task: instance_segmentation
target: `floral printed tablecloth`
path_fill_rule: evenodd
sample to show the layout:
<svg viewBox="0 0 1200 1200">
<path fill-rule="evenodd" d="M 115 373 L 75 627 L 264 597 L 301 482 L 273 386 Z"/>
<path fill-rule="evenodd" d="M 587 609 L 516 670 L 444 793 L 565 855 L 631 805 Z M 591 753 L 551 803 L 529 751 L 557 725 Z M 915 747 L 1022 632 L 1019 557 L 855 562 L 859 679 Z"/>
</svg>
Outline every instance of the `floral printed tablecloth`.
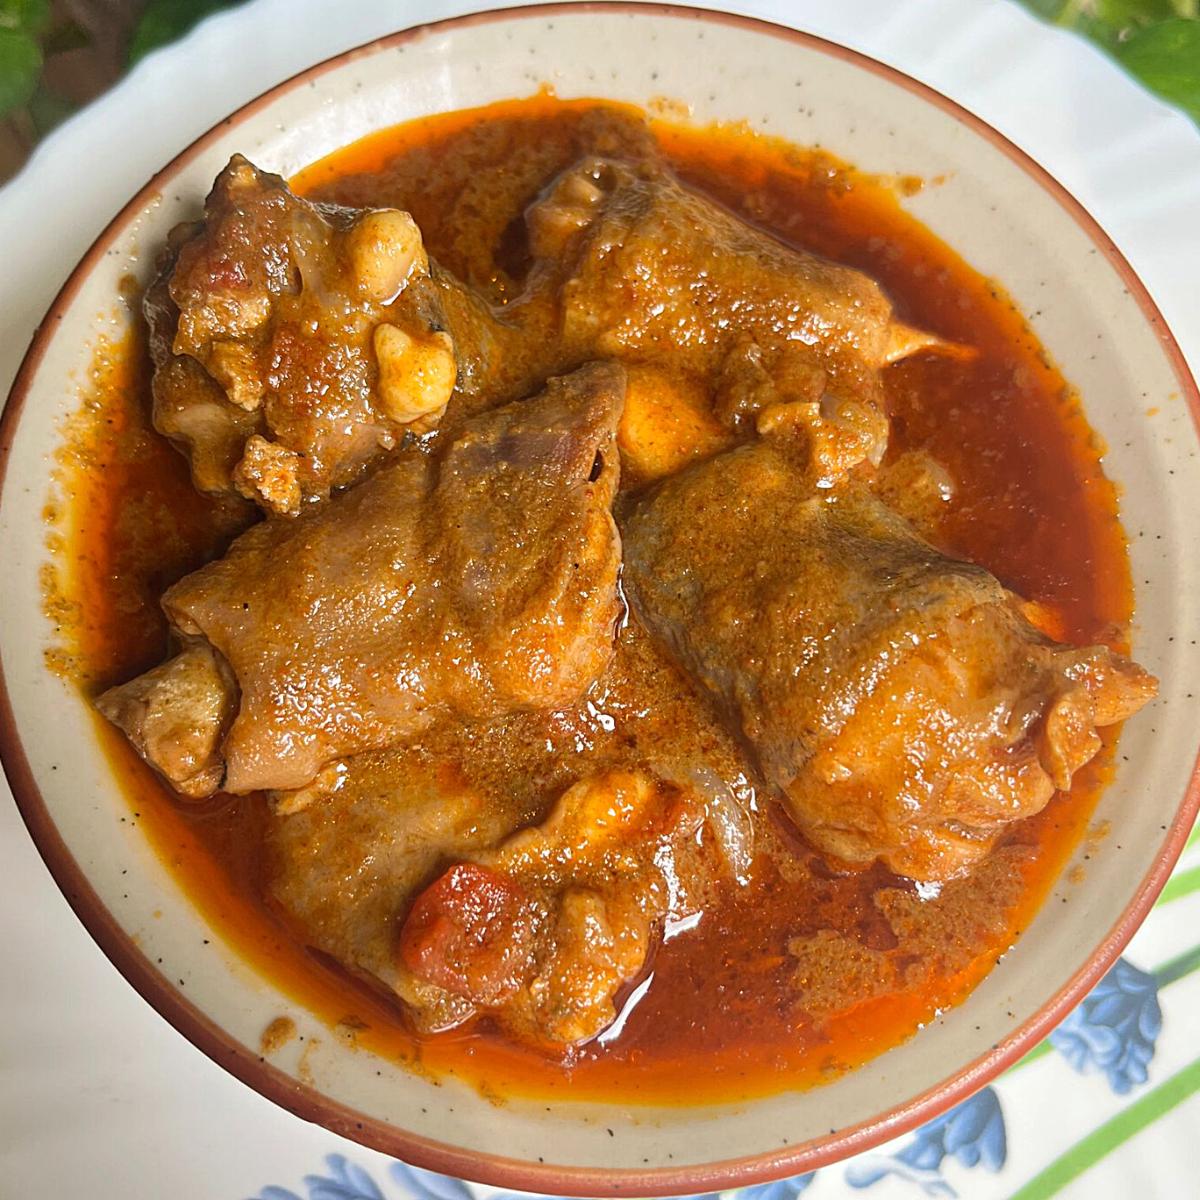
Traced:
<svg viewBox="0 0 1200 1200">
<path fill-rule="evenodd" d="M 155 1015 L 102 958 L 54 888 L 0 786 L 0 1198 L 87 1196 L 95 1200 L 487 1200 L 504 1194 L 416 1170 L 303 1122 L 257 1096 L 204 1058 Z M 1112 972 L 1048 1040 L 991 1085 L 925 1128 L 862 1156 L 797 1178 L 742 1190 L 739 1200 L 961 1198 L 968 1200 L 1174 1200 L 1200 1195 L 1192 1149 L 1200 1134 L 1200 844 L 1194 836 L 1160 902 Z M 1195 370 L 1200 364 L 1200 327 L 1195 303 L 1200 251 L 1200 137 L 1187 119 L 1155 102 L 1084 41 L 1037 22 L 1008 0 L 721 0 L 723 6 L 811 30 L 895 64 L 964 103 L 1032 153 L 1090 208 L 1126 252 L 1167 316 Z M 20 177 L 0 192 L 0 227 L 8 231 L 0 284 L 0 393 L 60 282 L 112 213 L 178 148 L 265 87 L 322 58 L 397 28 L 483 6 L 488 0 L 251 0 L 146 61 L 117 88 L 48 138 Z M 1065 5 L 1032 5 L 1085 24 L 1099 11 L 1114 19 L 1129 0 L 1076 0 Z M 1194 0 L 1160 0 L 1164 11 Z"/>
</svg>

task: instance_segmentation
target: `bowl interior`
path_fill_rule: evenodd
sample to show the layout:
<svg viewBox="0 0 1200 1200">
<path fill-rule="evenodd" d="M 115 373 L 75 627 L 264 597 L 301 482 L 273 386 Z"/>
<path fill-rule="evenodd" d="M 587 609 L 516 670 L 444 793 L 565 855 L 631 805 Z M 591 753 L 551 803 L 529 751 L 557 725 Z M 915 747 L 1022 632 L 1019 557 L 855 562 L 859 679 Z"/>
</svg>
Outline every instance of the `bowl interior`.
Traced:
<svg viewBox="0 0 1200 1200">
<path fill-rule="evenodd" d="M 3 738 L 12 784 L 51 867 L 91 929 L 138 987 L 196 1042 L 265 1093 L 332 1128 L 422 1164 L 483 1180 L 558 1192 L 696 1191 L 812 1166 L 900 1132 L 975 1086 L 1065 1013 L 1049 1006 L 1070 983 L 1078 991 L 1132 931 L 1130 911 L 1162 877 L 1197 749 L 1190 690 L 1200 673 L 1200 568 L 1187 518 L 1200 500 L 1197 446 L 1186 377 L 1131 279 L 1068 202 L 994 135 L 893 73 L 826 44 L 745 21 L 697 13 L 586 7 L 470 17 L 374 44 L 280 87 L 209 134 L 164 171 L 111 226 L 63 293 L 17 386 L 7 431 L 12 443 L 0 503 L 0 557 L 7 575 L 0 652 L 14 727 Z M 526 94 L 548 84 L 562 97 L 597 96 L 649 105 L 664 96 L 684 102 L 693 121 L 737 120 L 804 145 L 820 145 L 868 171 L 945 178 L 906 202 L 913 212 L 1014 297 L 1065 374 L 1081 390 L 1089 418 L 1108 445 L 1107 470 L 1121 485 L 1137 593 L 1136 652 L 1162 680 L 1162 696 L 1123 734 L 1119 769 L 1096 814 L 1114 833 L 1091 847 L 1080 879 L 1062 882 L 1026 934 L 967 1001 L 899 1048 L 819 1090 L 702 1109 L 510 1101 L 496 1107 L 453 1079 L 440 1085 L 341 1042 L 218 941 L 141 835 L 98 747 L 84 701 L 47 670 L 43 656 L 51 631 L 42 611 L 41 571 L 47 559 L 42 511 L 61 422 L 76 406 L 97 339 L 120 336 L 129 317 L 116 299 L 123 275 L 145 279 L 169 227 L 197 212 L 214 175 L 235 150 L 284 176 L 372 130 L 412 118 Z M 317 1045 L 300 1061 L 299 1041 L 261 1062 L 257 1043 L 267 1022 L 286 1012 Z"/>
</svg>

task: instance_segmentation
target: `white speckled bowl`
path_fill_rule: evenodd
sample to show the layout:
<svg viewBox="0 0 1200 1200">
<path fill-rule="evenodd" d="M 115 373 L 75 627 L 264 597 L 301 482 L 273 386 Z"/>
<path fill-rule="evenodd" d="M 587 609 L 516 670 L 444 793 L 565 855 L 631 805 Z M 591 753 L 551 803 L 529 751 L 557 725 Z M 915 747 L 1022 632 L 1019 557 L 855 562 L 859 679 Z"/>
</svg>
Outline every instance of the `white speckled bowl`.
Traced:
<svg viewBox="0 0 1200 1200">
<path fill-rule="evenodd" d="M 28 352 L 0 426 L 0 560 L 4 565 L 4 617 L 0 633 L 0 742 L 6 771 L 31 833 L 69 901 L 107 954 L 145 998 L 201 1049 L 266 1096 L 337 1131 L 426 1167 L 487 1182 L 555 1193 L 639 1195 L 714 1190 L 809 1169 L 895 1136 L 956 1102 L 1024 1052 L 1060 1020 L 1112 962 L 1166 880 L 1200 801 L 1193 770 L 1199 734 L 1190 689 L 1200 674 L 1200 557 L 1194 554 L 1200 478 L 1197 468 L 1197 390 L 1152 301 L 1105 234 L 1051 178 L 993 130 L 936 93 L 877 63 L 825 42 L 741 18 L 668 7 L 596 4 L 487 13 L 399 34 L 309 70 L 240 110 L 182 153 L 120 212 L 66 283 Z M 1034 328 L 1085 399 L 1090 419 L 1111 447 L 1106 468 L 1121 485 L 1138 591 L 1137 655 L 1162 678 L 1162 695 L 1123 735 L 1121 769 L 1096 814 L 1119 832 L 1094 847 L 1083 881 L 1062 886 L 1014 949 L 967 1001 L 905 1044 L 821 1090 L 717 1108 L 657 1108 L 512 1102 L 497 1108 L 453 1080 L 439 1086 L 322 1034 L 315 1020 L 218 942 L 199 952 L 211 931 L 133 825 L 118 820 L 128 806 L 98 746 L 84 701 L 47 670 L 39 572 L 46 556 L 42 512 L 60 420 L 75 407 L 96 337 L 120 331 L 113 301 L 123 274 L 141 273 L 171 225 L 197 209 L 216 172 L 235 149 L 285 175 L 374 129 L 419 116 L 528 93 L 547 82 L 562 96 L 600 96 L 642 103 L 662 94 L 689 103 L 695 120 L 740 119 L 803 144 L 818 143 L 869 171 L 948 177 L 908 202 L 912 211 L 1037 315 Z M 296 1041 L 262 1062 L 257 1045 L 265 1024 L 284 1011 L 321 1041 L 301 1082 Z"/>
</svg>

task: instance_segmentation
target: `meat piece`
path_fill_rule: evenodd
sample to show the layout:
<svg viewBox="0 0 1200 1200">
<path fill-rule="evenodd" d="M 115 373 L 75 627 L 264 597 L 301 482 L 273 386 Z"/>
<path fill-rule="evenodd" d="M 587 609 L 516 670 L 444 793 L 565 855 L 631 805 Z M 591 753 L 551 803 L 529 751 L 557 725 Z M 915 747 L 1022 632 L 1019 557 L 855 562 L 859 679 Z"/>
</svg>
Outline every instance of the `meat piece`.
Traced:
<svg viewBox="0 0 1200 1200">
<path fill-rule="evenodd" d="M 501 327 L 485 305 L 429 262 L 413 218 L 398 209 L 354 210 L 310 203 L 293 195 L 282 180 L 235 156 L 215 181 L 202 222 L 176 229 L 162 270 L 144 304 L 154 365 L 154 425 L 188 454 L 197 486 L 208 492 L 237 491 L 271 511 L 288 514 L 355 479 L 367 463 L 392 448 L 405 428 L 427 429 L 438 421 L 458 383 L 468 392 L 477 387 Z"/>
<path fill-rule="evenodd" d="M 263 522 L 238 538 L 225 556 L 175 584 L 163 597 L 164 610 L 180 636 L 210 644 L 233 671 L 238 709 L 220 749 L 226 791 L 304 787 L 330 760 L 411 738 L 443 715 L 482 721 L 515 710 L 573 703 L 603 671 L 611 655 L 618 598 L 619 539 L 609 510 L 619 474 L 615 435 L 623 398 L 624 372 L 614 364 L 594 364 L 550 383 L 540 396 L 483 414 L 464 424 L 459 437 L 409 449 L 358 486 L 293 520 Z M 158 740 L 146 755 L 162 771 L 171 751 Z M 101 709 L 121 715 L 109 696 Z"/>
<path fill-rule="evenodd" d="M 936 541 L 941 530 L 941 524 L 958 490 L 956 481 L 945 466 L 924 450 L 910 450 L 901 454 L 881 469 L 872 484 L 874 493 L 893 510 L 910 522 L 920 536 Z"/>
<path fill-rule="evenodd" d="M 799 484 L 793 462 L 772 443 L 762 441 L 719 456 L 665 481 L 624 523 L 627 587 L 637 615 L 720 701 L 759 756 L 766 776 L 782 790 L 796 822 L 818 847 L 852 863 L 881 859 L 896 872 L 928 880 L 951 877 L 981 856 L 1010 821 L 1036 813 L 1100 747 L 1095 728 L 1124 719 L 1154 695 L 1157 681 L 1138 666 L 1100 646 L 1079 649 L 1050 642 L 1025 620 L 1016 598 L 983 569 L 946 558 L 918 537 L 903 519 L 856 485 L 818 496 Z"/>
<path fill-rule="evenodd" d="M 401 962 L 416 977 L 490 1013 L 521 1040 L 567 1045 L 593 1038 L 615 1019 L 614 997 L 643 968 L 657 923 L 687 912 L 687 897 L 679 882 L 690 874 L 675 865 L 682 844 L 693 838 L 706 814 L 695 798 L 642 772 L 612 771 L 583 780 L 565 791 L 543 823 L 516 833 L 498 848 L 451 867 L 415 900 L 398 940 Z"/>
<path fill-rule="evenodd" d="M 723 864 L 695 835 L 708 814 L 704 795 L 634 770 L 605 770 L 568 787 L 542 822 L 519 830 L 541 790 L 519 766 L 499 774 L 482 766 L 513 737 L 531 730 L 484 726 L 472 743 L 442 741 L 353 758 L 326 794 L 274 821 L 267 833 L 270 894 L 306 942 L 398 993 L 422 1030 L 444 1029 L 486 1012 L 520 1040 L 539 1045 L 570 1045 L 594 1036 L 612 1022 L 620 990 L 641 971 L 663 922 L 696 911 Z"/>
<path fill-rule="evenodd" d="M 755 800 L 737 748 L 678 672 L 636 626 L 627 625 L 608 670 L 588 696 L 569 710 L 524 712 L 485 724 L 438 723 L 412 745 L 359 755 L 326 770 L 305 790 L 275 795 L 276 814 L 266 830 L 268 892 L 302 941 L 399 995 L 420 1029 L 444 1029 L 489 1012 L 519 1039 L 545 1046 L 570 1044 L 609 1023 L 628 981 L 640 972 L 664 922 L 711 905 L 714 886 L 746 874 L 755 849 Z M 481 919 L 497 911 L 522 952 L 510 958 Z M 667 680 L 662 704 L 646 705 L 647 690 Z"/>
<path fill-rule="evenodd" d="M 470 1003 L 434 984 L 423 983 L 404 968 L 395 952 L 398 918 L 444 862 L 494 845 L 518 824 L 523 812 L 511 793 L 463 774 L 455 748 L 433 739 L 433 749 L 422 745 L 360 755 L 324 774 L 323 786 L 312 784 L 299 805 L 295 793 L 281 796 L 266 833 L 267 885 L 271 898 L 307 944 L 334 957 L 348 969 L 402 995 L 412 1003 L 423 1028 L 436 1029 L 460 1024 L 476 1011 Z"/>
<path fill-rule="evenodd" d="M 235 713 L 236 692 L 228 667 L 206 642 L 190 644 L 174 658 L 121 686 L 108 690 L 96 704 L 103 715 L 124 730 L 139 754 L 156 766 L 178 792 L 189 797 L 206 797 L 219 787 L 223 773 L 221 745 Z"/>
<path fill-rule="evenodd" d="M 761 410 L 777 404 L 804 404 L 817 455 L 816 436 L 831 426 L 839 449 L 813 473 L 833 480 L 867 457 L 877 464 L 887 443 L 887 424 L 877 370 L 885 364 L 920 350 L 944 346 L 940 339 L 897 323 L 881 287 L 863 273 L 786 246 L 684 186 L 660 168 L 589 157 L 556 179 L 527 215 L 531 249 L 543 275 L 556 276 L 561 294 L 561 332 L 565 345 L 579 355 L 601 354 L 641 362 L 654 361 L 712 382 L 714 411 L 731 426 L 752 426 Z"/>
</svg>

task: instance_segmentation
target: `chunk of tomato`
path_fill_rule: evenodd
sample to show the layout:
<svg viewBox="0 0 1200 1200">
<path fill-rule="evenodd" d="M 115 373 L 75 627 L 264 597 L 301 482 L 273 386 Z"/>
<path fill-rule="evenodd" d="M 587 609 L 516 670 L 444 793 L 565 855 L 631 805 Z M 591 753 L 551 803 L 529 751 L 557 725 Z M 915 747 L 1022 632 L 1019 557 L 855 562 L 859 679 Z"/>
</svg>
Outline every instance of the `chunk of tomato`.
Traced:
<svg viewBox="0 0 1200 1200">
<path fill-rule="evenodd" d="M 461 863 L 448 869 L 417 897 L 401 929 L 399 947 L 401 962 L 420 978 L 484 1007 L 500 1005 L 516 992 L 529 973 L 538 921 L 538 906 L 526 890 L 511 877 L 477 864 Z"/>
</svg>

